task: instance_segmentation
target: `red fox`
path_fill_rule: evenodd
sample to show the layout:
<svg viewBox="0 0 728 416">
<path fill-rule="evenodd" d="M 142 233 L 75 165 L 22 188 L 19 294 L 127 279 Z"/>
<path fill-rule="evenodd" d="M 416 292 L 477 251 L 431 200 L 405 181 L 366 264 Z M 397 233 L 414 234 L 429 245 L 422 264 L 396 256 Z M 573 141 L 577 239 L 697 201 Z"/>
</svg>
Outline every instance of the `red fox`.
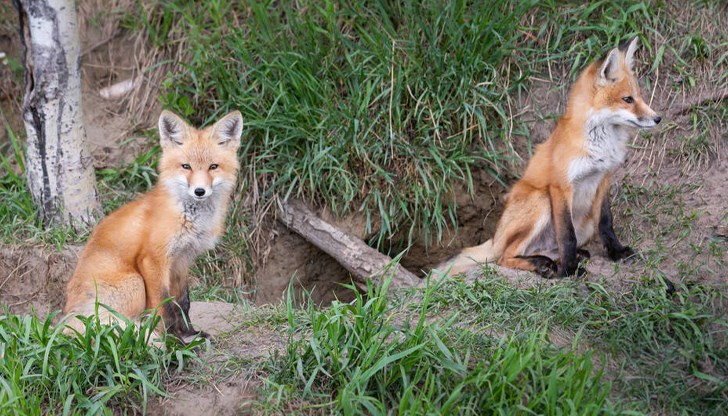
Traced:
<svg viewBox="0 0 728 416">
<path fill-rule="evenodd" d="M 64 314 L 70 314 L 67 332 L 83 331 L 84 325 L 75 315 L 92 316 L 95 312 L 97 302 L 106 305 L 132 320 L 136 320 L 144 310 L 157 307 L 168 297 L 175 301 L 166 303 L 157 311 L 163 321 L 164 329 L 179 338 L 206 333 L 195 331 L 189 321 L 188 269 L 200 253 L 213 248 L 223 232 L 230 196 L 236 184 L 239 163 L 236 154 L 240 144 L 243 125 L 242 115 L 237 111 L 231 112 L 210 127 L 200 130 L 190 126 L 178 116 L 166 110 L 159 117 L 159 130 L 162 153 L 159 163 L 159 181 L 152 190 L 110 214 L 97 225 L 81 254 L 75 270 L 67 286 Z M 103 308 L 98 308 L 104 322 L 115 318 Z"/>
<path fill-rule="evenodd" d="M 609 194 L 610 176 L 625 160 L 627 144 L 633 128 L 653 128 L 662 120 L 642 99 L 633 69 L 633 59 L 637 44 L 637 37 L 625 45 L 612 49 L 604 58 L 589 65 L 580 75 L 570 91 L 566 110 L 549 138 L 537 147 L 521 179 L 514 184 L 508 195 L 503 214 L 499 221 L 493 238 L 478 246 L 467 248 L 453 258 L 436 267 L 438 271 L 452 275 L 463 272 L 479 263 L 495 261 L 501 266 L 535 272 L 546 278 L 580 274 L 584 271 L 579 267 L 581 258 L 590 256 L 587 251 L 579 249 L 598 231 L 610 259 L 616 261 L 632 256 L 634 250 L 621 244 L 613 229 Z"/>
</svg>

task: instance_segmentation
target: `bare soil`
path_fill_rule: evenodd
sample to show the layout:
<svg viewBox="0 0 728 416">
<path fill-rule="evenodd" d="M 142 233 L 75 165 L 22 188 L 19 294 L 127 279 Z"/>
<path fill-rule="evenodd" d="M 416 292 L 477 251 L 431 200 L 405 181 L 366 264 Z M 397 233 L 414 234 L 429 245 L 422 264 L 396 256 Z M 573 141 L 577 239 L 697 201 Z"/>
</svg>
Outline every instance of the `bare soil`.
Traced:
<svg viewBox="0 0 728 416">
<path fill-rule="evenodd" d="M 50 312 L 62 309 L 63 305 L 65 284 L 69 280 L 75 266 L 81 247 L 68 247 L 60 252 L 53 249 L 45 249 L 38 247 L 1 247 L 0 252 L 0 305 L 6 305 L 10 312 L 18 314 L 34 311 L 39 316 L 45 316 Z"/>
<path fill-rule="evenodd" d="M 303 289 L 310 293 L 312 300 L 318 304 L 326 305 L 335 299 L 346 301 L 353 299 L 353 292 L 343 286 L 352 282 L 347 270 L 332 258 L 297 234 L 289 230 L 281 224 L 276 222 L 272 225 L 274 229 L 272 233 L 274 239 L 267 244 L 270 249 L 265 259 L 256 271 L 255 300 L 258 304 L 277 303 L 281 302 L 290 283 L 300 301 Z M 367 239 L 365 219 L 360 217 L 336 218 L 327 209 L 317 209 L 316 214 L 338 227 L 362 239 Z"/>
<path fill-rule="evenodd" d="M 273 351 L 282 349 L 285 339 L 282 335 L 266 327 L 240 324 L 246 320 L 245 311 L 239 305 L 217 302 L 191 302 L 190 319 L 197 327 L 204 328 L 213 338 L 213 347 L 202 354 L 203 364 L 194 364 L 192 369 L 171 377 L 166 384 L 167 391 L 172 397 L 165 398 L 159 397 L 155 398 L 146 411 L 151 415 L 188 416 L 197 415 L 231 415 L 246 414 L 253 403 L 258 389 L 262 387 L 260 379 L 254 374 L 227 371 L 231 357 L 238 361 L 259 361 L 267 359 Z"/>
</svg>

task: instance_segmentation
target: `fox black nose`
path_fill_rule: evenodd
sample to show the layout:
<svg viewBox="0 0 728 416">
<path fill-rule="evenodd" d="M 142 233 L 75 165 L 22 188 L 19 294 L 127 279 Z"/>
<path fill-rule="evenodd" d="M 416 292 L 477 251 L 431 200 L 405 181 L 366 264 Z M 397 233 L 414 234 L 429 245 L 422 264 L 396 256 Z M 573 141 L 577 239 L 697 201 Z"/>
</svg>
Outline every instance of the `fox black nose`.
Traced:
<svg viewBox="0 0 728 416">
<path fill-rule="evenodd" d="M 661 120 L 661 117 L 660 116 L 656 116 L 653 120 L 654 120 L 655 124 L 659 124 Z"/>
<path fill-rule="evenodd" d="M 205 189 L 201 188 L 197 188 L 194 190 L 194 194 L 199 197 L 201 197 L 205 195 Z"/>
</svg>

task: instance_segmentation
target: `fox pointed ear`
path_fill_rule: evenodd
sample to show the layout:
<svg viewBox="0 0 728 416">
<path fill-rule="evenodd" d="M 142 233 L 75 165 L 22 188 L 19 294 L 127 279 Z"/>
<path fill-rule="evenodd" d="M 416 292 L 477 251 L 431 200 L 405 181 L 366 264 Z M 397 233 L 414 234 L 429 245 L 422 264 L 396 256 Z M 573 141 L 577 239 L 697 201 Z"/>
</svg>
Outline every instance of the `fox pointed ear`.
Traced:
<svg viewBox="0 0 728 416">
<path fill-rule="evenodd" d="M 170 145 L 174 145 L 181 146 L 188 136 L 188 125 L 183 119 L 170 111 L 164 110 L 161 114 L 159 120 L 159 126 L 160 144 L 163 148 Z"/>
<path fill-rule="evenodd" d="M 628 68 L 632 70 L 634 62 L 633 58 L 636 50 L 639 45 L 639 37 L 636 36 L 628 42 L 627 48 L 625 52 L 625 62 Z"/>
<path fill-rule="evenodd" d="M 599 70 L 599 80 L 602 82 L 611 82 L 616 80 L 619 69 L 620 59 L 620 53 L 618 48 L 613 48 L 604 59 L 602 64 Z"/>
<path fill-rule="evenodd" d="M 243 117 L 239 111 L 233 111 L 225 116 L 214 124 L 211 137 L 218 142 L 219 145 L 226 147 L 235 147 L 239 146 L 243 128 Z"/>
</svg>

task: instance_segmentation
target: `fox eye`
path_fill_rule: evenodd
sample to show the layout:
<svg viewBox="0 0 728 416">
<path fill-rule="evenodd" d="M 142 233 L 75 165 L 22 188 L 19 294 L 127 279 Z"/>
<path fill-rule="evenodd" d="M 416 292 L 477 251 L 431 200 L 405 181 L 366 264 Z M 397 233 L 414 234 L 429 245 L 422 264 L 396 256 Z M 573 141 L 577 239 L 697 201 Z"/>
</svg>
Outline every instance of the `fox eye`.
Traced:
<svg viewBox="0 0 728 416">
<path fill-rule="evenodd" d="M 185 164 L 181 164 L 181 167 L 186 170 L 191 170 L 191 166 L 189 164 L 183 163 Z"/>
<path fill-rule="evenodd" d="M 634 100 L 632 96 L 627 96 L 622 98 L 624 102 L 628 103 L 626 104 L 630 104 L 634 103 Z"/>
<path fill-rule="evenodd" d="M 218 164 L 212 164 L 209 166 L 209 170 L 214 170 L 218 168 Z"/>
</svg>

